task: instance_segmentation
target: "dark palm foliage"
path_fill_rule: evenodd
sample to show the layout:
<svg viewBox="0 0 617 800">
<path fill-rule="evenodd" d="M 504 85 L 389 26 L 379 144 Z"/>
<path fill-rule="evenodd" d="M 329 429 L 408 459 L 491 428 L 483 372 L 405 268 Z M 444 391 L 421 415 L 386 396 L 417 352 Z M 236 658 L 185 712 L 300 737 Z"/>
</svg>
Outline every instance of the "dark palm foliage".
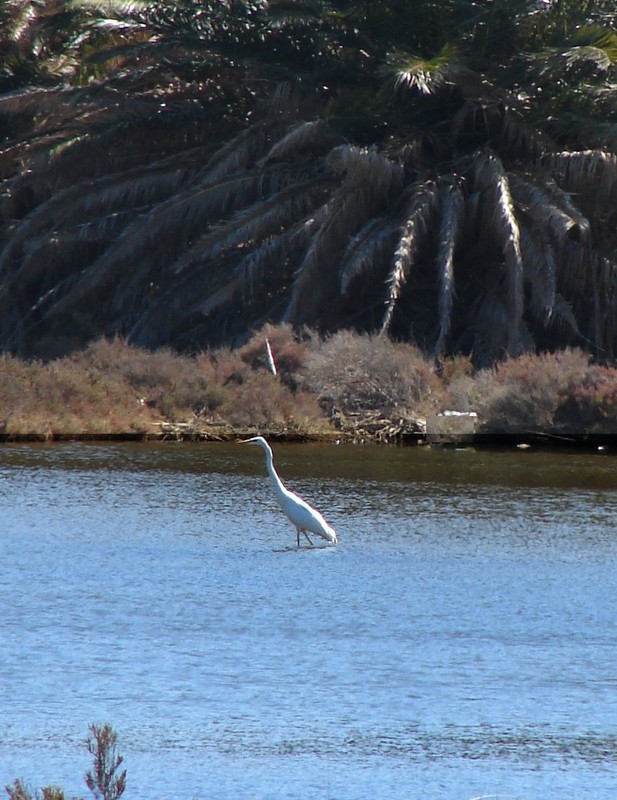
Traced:
<svg viewBox="0 0 617 800">
<path fill-rule="evenodd" d="M 144 345 L 172 344 L 186 350 L 239 339 L 266 320 L 308 324 L 326 331 L 351 326 L 413 340 L 437 356 L 451 351 L 472 351 L 478 365 L 530 349 L 578 344 L 611 359 L 617 345 L 617 284 L 614 254 L 617 162 L 614 13 L 607 3 L 444 0 L 440 2 L 234 2 L 105 6 L 107 15 L 84 18 L 74 84 L 24 90 L 0 96 L 0 123 L 6 132 L 0 160 L 4 198 L 3 251 L 0 260 L 0 340 L 4 346 L 25 353 L 68 347 L 91 337 L 119 332 Z"/>
</svg>

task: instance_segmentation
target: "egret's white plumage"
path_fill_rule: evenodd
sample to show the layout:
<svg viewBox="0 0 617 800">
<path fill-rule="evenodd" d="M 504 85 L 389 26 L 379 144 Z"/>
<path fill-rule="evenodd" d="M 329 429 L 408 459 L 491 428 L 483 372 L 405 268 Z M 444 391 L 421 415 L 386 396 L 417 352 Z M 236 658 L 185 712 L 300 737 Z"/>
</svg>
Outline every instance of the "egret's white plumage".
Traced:
<svg viewBox="0 0 617 800">
<path fill-rule="evenodd" d="M 261 435 L 247 440 L 243 443 L 260 445 L 265 452 L 267 469 L 273 482 L 277 499 L 283 511 L 295 527 L 297 534 L 297 544 L 300 545 L 300 536 L 302 532 L 312 546 L 308 531 L 319 536 L 332 544 L 336 544 L 338 540 L 336 532 L 326 521 L 320 512 L 313 508 L 303 499 L 285 487 L 274 467 L 272 450 L 267 441 Z"/>
</svg>

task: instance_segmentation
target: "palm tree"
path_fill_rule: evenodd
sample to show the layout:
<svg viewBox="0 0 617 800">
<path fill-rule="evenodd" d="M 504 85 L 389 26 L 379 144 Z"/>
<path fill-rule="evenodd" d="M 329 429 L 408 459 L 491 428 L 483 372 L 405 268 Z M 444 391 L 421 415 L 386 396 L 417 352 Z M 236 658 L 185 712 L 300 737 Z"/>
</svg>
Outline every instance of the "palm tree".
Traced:
<svg viewBox="0 0 617 800">
<path fill-rule="evenodd" d="M 448 0 L 410 4 L 401 1 L 369 3 L 325 2 L 230 3 L 228 16 L 219 4 L 188 2 L 130 11 L 127 41 L 98 42 L 81 69 L 108 69 L 108 74 L 79 88 L 44 90 L 42 98 L 62 98 L 62 109 L 11 140 L 12 161 L 4 161 L 5 245 L 0 262 L 0 342 L 20 352 L 39 352 L 71 330 L 78 340 L 119 332 L 144 345 L 195 349 L 214 343 L 239 341 L 265 320 L 311 325 L 325 331 L 351 326 L 413 340 L 432 354 L 469 351 L 480 366 L 526 350 L 579 344 L 605 359 L 615 356 L 617 315 L 614 253 L 615 119 L 617 104 L 611 84 L 616 56 L 613 12 L 607 3 L 545 3 Z M 42 92 L 29 91 L 23 99 L 0 98 L 0 106 L 20 112 Z M 73 107 L 84 109 L 83 118 L 68 120 Z M 16 170 L 17 157 L 29 165 L 28 174 Z"/>
</svg>

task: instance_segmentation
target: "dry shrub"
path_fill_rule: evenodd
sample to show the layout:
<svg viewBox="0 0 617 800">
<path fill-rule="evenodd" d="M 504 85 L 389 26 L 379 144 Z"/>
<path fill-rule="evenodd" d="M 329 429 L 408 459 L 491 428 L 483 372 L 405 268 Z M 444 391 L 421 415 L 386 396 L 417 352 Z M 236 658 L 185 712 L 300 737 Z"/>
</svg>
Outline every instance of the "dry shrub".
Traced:
<svg viewBox="0 0 617 800">
<path fill-rule="evenodd" d="M 471 357 L 462 355 L 457 355 L 440 361 L 438 365 L 439 374 L 443 383 L 444 395 L 444 401 L 442 410 L 474 411 L 473 403 L 475 399 L 474 386 L 474 369 Z"/>
<path fill-rule="evenodd" d="M 305 363 L 307 355 L 307 343 L 299 339 L 290 325 L 286 324 L 273 325 L 268 323 L 253 335 L 248 343 L 238 350 L 239 358 L 254 369 L 262 368 L 268 370 L 270 369 L 267 355 L 266 340 L 269 342 L 278 372 L 283 377 L 294 377 L 302 368 Z"/>
<path fill-rule="evenodd" d="M 267 324 L 254 334 L 248 343 L 236 350 L 224 347 L 212 352 L 208 356 L 220 401 L 216 409 L 216 418 L 238 427 L 307 430 L 322 430 L 327 427 L 322 412 L 315 396 L 298 388 L 298 371 L 306 360 L 307 344 L 297 340 L 290 325 L 275 326 Z M 266 338 L 269 342 L 278 370 L 278 378 L 271 373 L 266 346 Z"/>
<path fill-rule="evenodd" d="M 304 382 L 306 387 L 317 395 L 324 406 L 330 410 L 340 410 L 345 414 L 379 410 L 384 415 L 398 414 L 423 416 L 440 407 L 444 399 L 443 386 L 430 365 L 415 346 L 395 342 L 383 336 L 360 334 L 342 331 L 321 342 L 314 342 L 306 361 Z"/>
<path fill-rule="evenodd" d="M 247 372 L 241 382 L 227 385 L 224 399 L 216 415 L 233 426 L 244 428 L 259 428 L 297 430 L 311 430 L 324 427 L 323 415 L 316 398 L 309 393 L 300 391 L 294 392 L 276 377 L 264 370 Z"/>
<path fill-rule="evenodd" d="M 31 387 L 32 371 L 37 367 L 5 353 L 0 358 L 0 408 L 17 408 L 27 401 Z"/>
<path fill-rule="evenodd" d="M 468 407 L 478 412 L 483 432 L 501 433 L 518 432 L 550 432 L 558 429 L 556 414 L 563 401 L 572 394 L 574 388 L 582 384 L 589 369 L 589 356 L 580 350 L 568 349 L 560 352 L 535 355 L 526 355 L 504 362 L 493 369 L 480 371 L 472 381 L 466 378 L 465 390 Z M 457 388 L 454 384 L 452 391 L 456 394 Z M 457 389 L 461 391 L 461 382 Z"/>
<path fill-rule="evenodd" d="M 459 380 L 473 376 L 474 368 L 471 356 L 465 355 L 455 355 L 444 359 L 439 362 L 438 367 L 440 376 L 446 387 L 450 386 Z"/>
<path fill-rule="evenodd" d="M 94 723 L 89 726 L 90 735 L 86 744 L 88 751 L 92 757 L 92 769 L 85 774 L 85 782 L 93 797 L 97 800 L 119 800 L 126 788 L 126 770 L 119 771 L 125 757 L 117 753 L 117 734 L 109 724 L 99 725 Z M 12 784 L 5 787 L 9 800 L 65 800 L 65 794 L 61 787 L 53 785 L 47 786 L 40 790 L 30 789 L 21 779 L 16 779 Z"/>
<path fill-rule="evenodd" d="M 167 348 L 154 351 L 143 350 L 128 344 L 119 337 L 112 340 L 101 340 L 91 345 L 76 357 L 88 368 L 106 376 L 119 379 L 125 384 L 134 399 L 145 404 L 170 420 L 175 420 L 193 412 L 197 413 L 209 409 L 209 391 L 214 382 L 214 372 L 209 357 L 197 358 L 180 355 Z"/>
<path fill-rule="evenodd" d="M 31 377 L 28 407 L 22 407 L 21 420 L 13 413 L 9 428 L 11 432 L 99 433 L 138 430 L 146 430 L 152 418 L 150 410 L 141 403 L 118 371 L 100 369 L 97 365 L 92 363 L 88 351 L 44 364 L 30 365 Z"/>
<path fill-rule="evenodd" d="M 251 430 L 323 433 L 329 428 L 322 409 L 339 421 L 349 414 L 351 423 L 379 417 L 409 421 L 446 409 L 478 412 L 483 432 L 525 432 L 617 433 L 617 369 L 589 364 L 589 357 L 578 349 L 514 359 L 473 375 L 468 358 L 449 359 L 440 364 L 440 379 L 415 347 L 394 342 L 385 337 L 339 332 L 324 341 L 308 333 L 299 341 L 288 325 L 266 326 L 238 351 L 225 348 L 195 356 L 183 356 L 166 349 L 153 352 L 136 348 L 119 339 L 97 341 L 81 352 L 46 363 L 24 361 L 8 355 L 0 356 L 0 431 L 7 433 L 45 434 L 62 433 L 121 433 L 133 431 L 156 431 L 158 421 L 191 422 L 197 428 L 216 422 Z M 269 340 L 280 370 L 277 378 L 270 372 L 265 344 Z"/>
<path fill-rule="evenodd" d="M 24 362 L 5 355 L 0 362 L 0 418 L 5 432 L 46 434 L 111 433 L 152 430 L 152 423 L 162 417 L 173 420 L 190 414 L 198 404 L 201 408 L 207 395 L 207 381 L 193 359 L 174 356 L 170 351 L 148 352 L 131 346 L 120 339 L 98 341 L 81 352 L 43 364 L 36 362 Z"/>
<path fill-rule="evenodd" d="M 562 396 L 560 405 L 555 414 L 556 425 L 561 433 L 605 433 L 612 434 L 617 433 L 617 369 L 593 365 L 588 370 L 581 382 L 572 387 L 568 395 Z"/>
</svg>

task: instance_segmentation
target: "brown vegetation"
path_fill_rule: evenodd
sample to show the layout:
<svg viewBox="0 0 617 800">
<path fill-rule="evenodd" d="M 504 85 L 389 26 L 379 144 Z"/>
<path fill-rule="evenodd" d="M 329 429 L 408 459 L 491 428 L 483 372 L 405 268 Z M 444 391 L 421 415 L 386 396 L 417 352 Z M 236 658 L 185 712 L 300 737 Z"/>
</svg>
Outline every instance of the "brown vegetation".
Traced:
<svg viewBox="0 0 617 800">
<path fill-rule="evenodd" d="M 0 357 L 0 425 L 4 437 L 34 435 L 42 437 L 127 434 L 141 436 L 164 435 L 224 438 L 253 431 L 302 436 L 359 435 L 392 441 L 423 432 L 425 419 L 446 409 L 478 412 L 480 431 L 488 433 L 614 433 L 617 428 L 617 369 L 591 363 L 589 355 L 574 349 L 510 359 L 491 369 L 474 371 L 468 358 L 445 359 L 436 369 L 414 346 L 395 342 L 381 335 L 362 335 L 344 331 L 323 339 L 308 330 L 298 337 L 288 325 L 266 325 L 239 349 L 223 348 L 188 356 L 165 349 L 150 351 L 127 344 L 123 339 L 101 340 L 73 355 L 47 362 L 28 361 L 7 355 Z M 279 372 L 276 376 L 270 370 L 265 341 L 269 339 Z"/>
<path fill-rule="evenodd" d="M 95 800 L 119 800 L 126 788 L 126 770 L 119 771 L 124 760 L 123 756 L 117 753 L 117 734 L 109 724 L 99 725 L 93 723 L 89 727 L 90 734 L 87 739 L 86 744 L 87 749 L 92 758 L 92 769 L 85 774 L 85 781 L 88 788 Z M 30 789 L 21 779 L 16 779 L 13 784 L 5 787 L 9 800 L 65 800 L 65 794 L 62 788 L 54 785 L 46 786 L 40 791 Z"/>
<path fill-rule="evenodd" d="M 567 349 L 559 352 L 524 356 L 501 363 L 495 368 L 456 380 L 450 387 L 451 397 L 457 399 L 460 407 L 475 410 L 479 415 L 481 432 L 488 433 L 527 432 L 563 434 L 592 434 L 617 432 L 617 369 L 591 364 L 589 355 L 575 349 Z"/>
</svg>

